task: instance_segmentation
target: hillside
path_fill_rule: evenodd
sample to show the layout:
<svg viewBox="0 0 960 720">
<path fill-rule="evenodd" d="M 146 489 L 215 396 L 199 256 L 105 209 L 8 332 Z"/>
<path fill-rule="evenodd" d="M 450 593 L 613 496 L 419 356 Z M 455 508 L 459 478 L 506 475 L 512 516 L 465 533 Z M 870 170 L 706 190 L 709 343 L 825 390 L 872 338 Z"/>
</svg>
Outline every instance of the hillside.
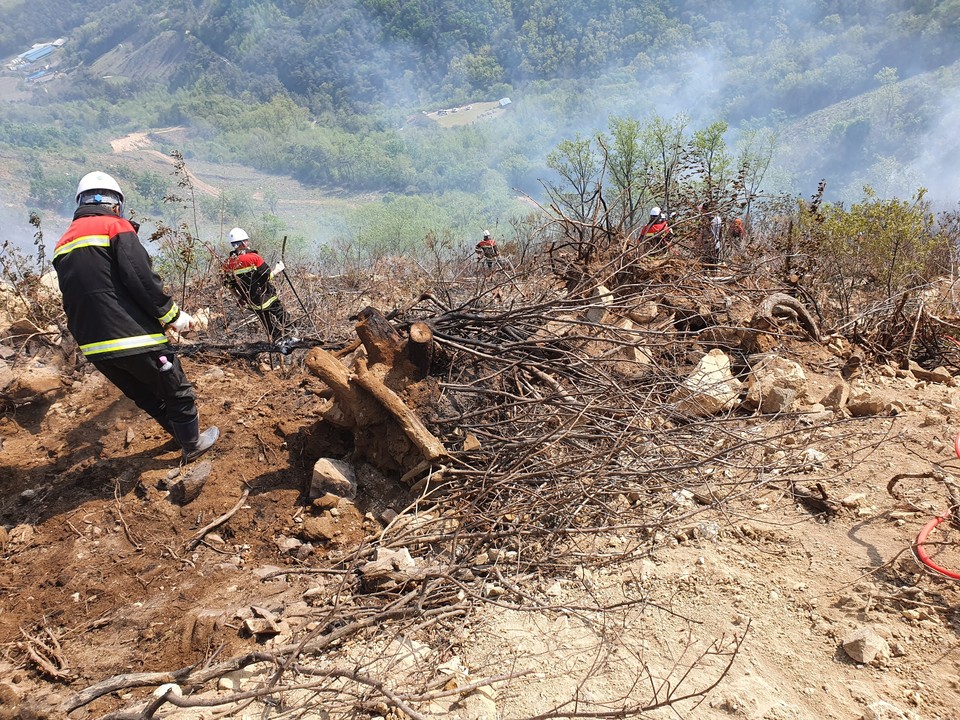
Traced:
<svg viewBox="0 0 960 720">
<path fill-rule="evenodd" d="M 359 297 L 348 287 L 292 269 L 306 298 L 324 298 L 307 323 L 320 323 L 325 339 L 310 337 L 283 364 L 241 326 L 235 309 L 180 345 L 181 358 L 198 391 L 202 418 L 221 427 L 221 439 L 209 455 L 209 474 L 195 499 L 177 497 L 178 454 L 161 432 L 85 363 L 76 363 L 68 337 L 35 333 L 22 316 L 39 312 L 8 299 L 2 346 L 4 415 L 0 423 L 2 567 L 0 694 L 3 717 L 195 717 L 203 713 L 402 718 L 660 717 L 801 719 L 953 718 L 959 705 L 955 643 L 957 586 L 914 561 L 909 548 L 924 525 L 951 504 L 953 441 L 960 418 L 954 370 L 878 364 L 847 339 L 776 309 L 776 286 L 736 265 L 724 276 L 686 259 L 622 256 L 613 292 L 592 285 L 572 291 L 543 264 L 509 266 L 442 286 L 421 275 L 417 294 L 382 279 Z M 348 386 L 379 387 L 369 374 L 395 389 L 390 413 L 413 411 L 424 423 L 355 425 L 372 408 Z M 431 328 L 436 343 L 428 376 L 413 380 L 405 362 L 417 322 Z M 928 549 L 943 566 L 957 567 L 956 530 L 944 522 Z M 949 282 L 932 286 L 924 324 L 952 319 Z M 704 383 L 688 382 L 722 354 L 736 376 Z M 317 476 L 322 457 L 354 468 L 352 483 Z M 418 464 L 430 435 L 444 444 L 444 457 Z M 370 305 L 394 312 L 379 325 Z"/>
<path fill-rule="evenodd" d="M 514 189 L 537 197 L 554 176 L 545 159 L 562 141 L 609 132 L 612 118 L 634 118 L 643 123 L 687 117 L 690 135 L 719 120 L 729 123 L 725 140 L 733 155 L 742 137 L 756 128 L 782 129 L 778 161 L 763 191 L 809 195 L 820 179 L 827 179 L 829 196 L 850 201 L 864 183 L 904 193 L 891 168 L 910 167 L 911 186 L 934 186 L 944 169 L 925 148 L 953 140 L 947 131 L 956 85 L 945 76 L 914 94 L 920 80 L 957 63 L 957 10 L 950 4 L 904 7 L 899 3 L 798 5 L 735 3 L 709 8 L 700 3 L 648 3 L 643 12 L 614 3 L 521 5 L 480 3 L 469 8 L 413 3 L 399 7 L 371 0 L 339 4 L 321 11 L 314 4 L 209 0 L 155 6 L 141 2 L 107 3 L 89 14 L 82 3 L 9 2 L 0 50 L 8 58 L 43 40 L 66 38 L 53 69 L 64 72 L 42 84 L 0 84 L 3 118 L 0 141 L 46 166 L 103 140 L 104 125 L 112 136 L 178 124 L 197 130 L 182 153 L 204 161 L 247 165 L 269 175 L 288 175 L 307 185 L 345 194 L 390 193 L 436 199 L 451 191 L 483 196 L 473 210 L 478 228 L 493 221 L 488 210 L 501 206 Z M 408 127 L 403 119 L 429 111 L 493 101 L 512 96 L 516 111 L 503 122 L 446 131 L 433 127 Z M 48 198 L 32 196 L 27 205 L 44 206 Z M 792 130 L 805 125 L 818 128 L 812 134 Z"/>
</svg>

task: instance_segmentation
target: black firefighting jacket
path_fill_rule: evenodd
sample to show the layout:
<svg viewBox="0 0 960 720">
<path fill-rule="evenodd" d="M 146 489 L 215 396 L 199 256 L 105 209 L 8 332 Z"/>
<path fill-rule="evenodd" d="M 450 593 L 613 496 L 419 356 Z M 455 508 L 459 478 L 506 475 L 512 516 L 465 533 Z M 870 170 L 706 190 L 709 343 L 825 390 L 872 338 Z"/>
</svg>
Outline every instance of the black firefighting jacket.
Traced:
<svg viewBox="0 0 960 720">
<path fill-rule="evenodd" d="M 93 361 L 147 352 L 168 343 L 163 327 L 174 321 L 180 313 L 178 306 L 164 290 L 161 279 L 153 269 L 151 260 L 131 223 L 102 206 L 88 205 L 79 207 L 71 224 L 54 249 L 53 264 L 58 276 L 68 328 L 86 357 Z"/>
</svg>

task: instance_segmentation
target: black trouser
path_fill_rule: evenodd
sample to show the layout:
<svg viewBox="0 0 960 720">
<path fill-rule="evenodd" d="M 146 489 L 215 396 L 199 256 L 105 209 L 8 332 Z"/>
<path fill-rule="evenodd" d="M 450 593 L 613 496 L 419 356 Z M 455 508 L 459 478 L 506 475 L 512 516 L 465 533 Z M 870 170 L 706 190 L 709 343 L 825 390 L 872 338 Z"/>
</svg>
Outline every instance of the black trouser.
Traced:
<svg viewBox="0 0 960 720">
<path fill-rule="evenodd" d="M 177 358 L 169 347 L 121 357 L 91 360 L 95 367 L 140 408 L 150 415 L 170 433 L 170 422 L 188 422 L 197 417 L 196 396 L 192 385 L 185 375 Z M 167 370 L 160 370 L 164 363 L 160 361 L 161 355 L 173 365 Z"/>
<path fill-rule="evenodd" d="M 282 339 L 286 334 L 286 328 L 289 323 L 289 318 L 279 299 L 265 309 L 253 311 L 259 316 L 265 327 L 269 338 L 271 342 L 277 342 Z"/>
</svg>

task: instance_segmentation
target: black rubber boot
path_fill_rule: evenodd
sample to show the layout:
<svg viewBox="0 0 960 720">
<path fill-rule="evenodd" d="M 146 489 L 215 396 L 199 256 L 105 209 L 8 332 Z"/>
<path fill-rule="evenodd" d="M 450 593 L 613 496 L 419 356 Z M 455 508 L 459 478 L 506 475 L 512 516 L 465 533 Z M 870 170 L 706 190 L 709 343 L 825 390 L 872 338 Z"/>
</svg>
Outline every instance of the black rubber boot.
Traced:
<svg viewBox="0 0 960 720">
<path fill-rule="evenodd" d="M 199 415 L 192 420 L 181 423 L 170 421 L 174 437 L 181 446 L 184 462 L 189 462 L 195 459 L 211 448 L 219 438 L 219 429 L 215 426 L 210 427 L 201 434 L 199 430 Z"/>
</svg>

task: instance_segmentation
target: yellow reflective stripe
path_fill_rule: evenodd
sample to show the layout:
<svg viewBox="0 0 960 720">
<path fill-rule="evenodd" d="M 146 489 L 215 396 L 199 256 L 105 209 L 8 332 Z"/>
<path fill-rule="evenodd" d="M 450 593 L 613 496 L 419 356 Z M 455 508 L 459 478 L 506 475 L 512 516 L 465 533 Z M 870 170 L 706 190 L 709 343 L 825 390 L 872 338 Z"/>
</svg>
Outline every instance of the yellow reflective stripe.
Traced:
<svg viewBox="0 0 960 720">
<path fill-rule="evenodd" d="M 163 325 L 170 323 L 179 311 L 178 305 L 174 302 L 170 310 L 165 314 L 162 317 L 158 318 L 160 323 Z"/>
<path fill-rule="evenodd" d="M 165 344 L 167 341 L 165 334 L 151 334 L 85 344 L 79 347 L 85 356 L 136 348 L 153 346 Z"/>
<path fill-rule="evenodd" d="M 248 303 L 248 308 L 255 310 L 261 310 L 265 309 L 278 300 L 277 296 L 273 296 L 260 306 L 256 305 L 252 303 Z"/>
<path fill-rule="evenodd" d="M 89 235 L 79 237 L 55 249 L 54 258 L 64 255 L 78 248 L 85 247 L 110 247 L 110 238 L 106 235 Z"/>
<path fill-rule="evenodd" d="M 249 266 L 247 267 L 243 267 L 232 271 L 234 275 L 238 275 L 246 273 L 251 272 L 257 269 L 255 266 Z"/>
</svg>

